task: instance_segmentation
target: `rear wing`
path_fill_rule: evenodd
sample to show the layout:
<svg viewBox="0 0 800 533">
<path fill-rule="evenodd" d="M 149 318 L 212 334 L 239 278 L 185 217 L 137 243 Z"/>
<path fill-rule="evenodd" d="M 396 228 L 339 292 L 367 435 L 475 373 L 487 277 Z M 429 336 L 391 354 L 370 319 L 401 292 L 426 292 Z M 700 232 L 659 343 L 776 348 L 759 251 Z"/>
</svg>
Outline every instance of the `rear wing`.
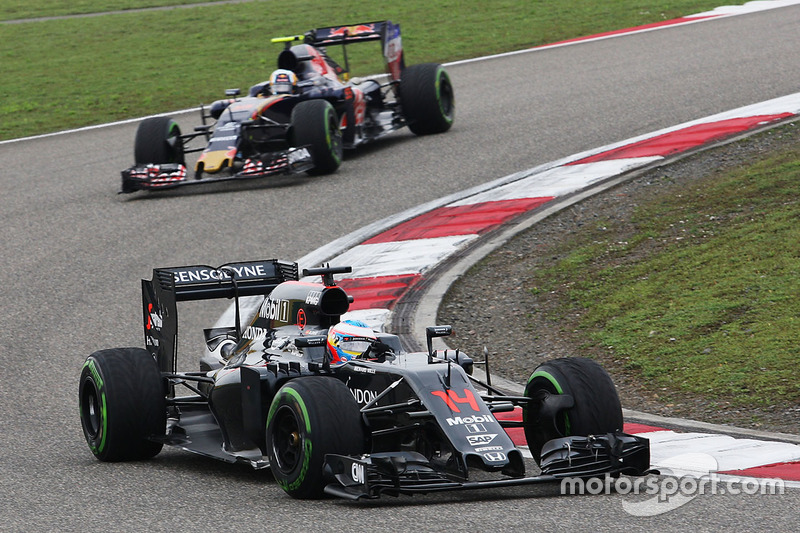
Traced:
<svg viewBox="0 0 800 533">
<path fill-rule="evenodd" d="M 404 67 L 404 62 L 400 26 L 388 20 L 357 24 L 327 27 L 312 29 L 303 36 L 291 36 L 271 39 L 273 43 L 284 42 L 288 48 L 293 41 L 303 40 L 304 44 L 320 47 L 340 45 L 344 48 L 345 64 L 344 73 L 350 73 L 345 45 L 355 43 L 380 40 L 383 55 L 386 61 L 387 71 L 395 81 L 400 80 L 400 74 Z"/>
<path fill-rule="evenodd" d="M 386 63 L 387 71 L 394 81 L 399 81 L 404 66 L 404 62 L 400 29 L 400 25 L 387 20 L 344 26 L 337 26 L 313 29 L 306 34 L 306 43 L 316 46 L 344 45 L 350 43 L 381 40 L 381 47 Z M 349 72 L 349 65 L 345 65 L 345 69 Z"/>
<path fill-rule="evenodd" d="M 155 358 L 162 372 L 177 372 L 176 360 L 178 325 L 177 302 L 229 298 L 236 298 L 237 320 L 238 327 L 238 298 L 244 296 L 267 295 L 283 281 L 298 280 L 298 267 L 296 263 L 274 259 L 257 261 L 229 263 L 215 268 L 204 265 L 153 269 L 153 280 L 142 280 L 142 294 L 145 347 Z"/>
<path fill-rule="evenodd" d="M 383 33 L 387 26 L 395 26 L 389 21 L 378 21 L 358 24 L 326 27 L 314 29 L 306 33 L 305 38 L 306 44 L 311 44 L 315 46 L 327 46 L 341 44 L 378 40 L 383 38 Z"/>
</svg>

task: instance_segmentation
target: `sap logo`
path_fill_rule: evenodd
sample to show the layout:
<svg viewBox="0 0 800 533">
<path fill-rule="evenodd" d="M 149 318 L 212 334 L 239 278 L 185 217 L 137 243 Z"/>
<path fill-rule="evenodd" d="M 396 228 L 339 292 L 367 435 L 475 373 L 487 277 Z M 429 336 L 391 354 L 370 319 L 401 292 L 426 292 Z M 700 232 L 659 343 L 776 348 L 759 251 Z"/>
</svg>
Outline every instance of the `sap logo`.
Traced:
<svg viewBox="0 0 800 533">
<path fill-rule="evenodd" d="M 496 434 L 486 434 L 484 435 L 469 435 L 466 437 L 470 445 L 475 446 L 481 445 L 488 444 L 498 435 Z"/>
</svg>

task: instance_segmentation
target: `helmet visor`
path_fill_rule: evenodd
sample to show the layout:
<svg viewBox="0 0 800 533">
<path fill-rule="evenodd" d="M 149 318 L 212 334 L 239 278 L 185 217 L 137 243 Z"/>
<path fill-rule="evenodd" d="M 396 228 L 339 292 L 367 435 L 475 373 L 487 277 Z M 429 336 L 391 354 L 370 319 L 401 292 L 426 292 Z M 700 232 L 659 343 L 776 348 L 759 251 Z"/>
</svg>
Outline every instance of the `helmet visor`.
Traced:
<svg viewBox="0 0 800 533">
<path fill-rule="evenodd" d="M 338 347 L 345 356 L 351 357 L 358 357 L 367 351 L 371 344 L 371 340 L 363 338 L 347 338 L 339 342 Z"/>
<path fill-rule="evenodd" d="M 289 82 L 280 81 L 273 84 L 273 92 L 276 94 L 287 94 L 292 93 L 292 84 L 293 83 Z"/>
</svg>

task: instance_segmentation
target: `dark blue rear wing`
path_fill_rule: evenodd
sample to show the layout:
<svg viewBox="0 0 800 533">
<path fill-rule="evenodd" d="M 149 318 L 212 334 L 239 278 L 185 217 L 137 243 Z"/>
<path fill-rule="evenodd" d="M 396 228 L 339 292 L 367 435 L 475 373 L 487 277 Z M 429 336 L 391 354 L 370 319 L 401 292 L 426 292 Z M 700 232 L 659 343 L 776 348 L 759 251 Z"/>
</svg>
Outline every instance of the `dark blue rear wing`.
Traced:
<svg viewBox="0 0 800 533">
<path fill-rule="evenodd" d="M 400 24 L 393 24 L 390 20 L 350 25 L 319 28 L 309 31 L 305 36 L 305 43 L 315 46 L 321 46 L 344 45 L 352 43 L 380 40 L 382 52 L 386 63 L 387 72 L 396 81 L 400 80 L 401 72 L 405 67 L 400 28 Z M 345 71 L 350 72 L 349 65 L 345 64 Z M 347 57 L 345 51 L 345 63 L 347 63 Z"/>
<path fill-rule="evenodd" d="M 147 349 L 156 359 L 162 372 L 177 372 L 176 360 L 178 325 L 177 302 L 227 298 L 236 298 L 238 311 L 238 298 L 244 296 L 267 295 L 281 282 L 299 279 L 297 263 L 273 259 L 258 261 L 230 263 L 215 268 L 204 265 L 153 269 L 153 280 L 142 280 L 142 294 L 145 344 Z"/>
<path fill-rule="evenodd" d="M 317 28 L 306 33 L 305 43 L 317 46 L 326 46 L 340 44 L 377 40 L 382 39 L 386 26 L 393 26 L 390 21 L 377 21 L 350 25 L 345 25 Z"/>
</svg>

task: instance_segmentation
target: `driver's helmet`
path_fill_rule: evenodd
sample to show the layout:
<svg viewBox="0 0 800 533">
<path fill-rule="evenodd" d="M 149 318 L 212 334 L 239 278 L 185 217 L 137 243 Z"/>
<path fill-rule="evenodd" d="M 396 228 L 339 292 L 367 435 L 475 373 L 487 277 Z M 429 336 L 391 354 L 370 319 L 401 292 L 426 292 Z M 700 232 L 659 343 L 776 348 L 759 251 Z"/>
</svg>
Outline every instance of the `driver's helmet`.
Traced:
<svg viewBox="0 0 800 533">
<path fill-rule="evenodd" d="M 358 357 L 365 353 L 372 343 L 376 340 L 376 336 L 372 329 L 362 321 L 354 320 L 345 320 L 330 328 L 327 337 L 327 346 L 332 358 L 331 364 L 341 364 L 355 357 Z"/>
<path fill-rule="evenodd" d="M 297 82 L 298 80 L 296 74 L 290 70 L 284 69 L 277 69 L 270 76 L 269 82 L 272 94 L 292 94 L 296 92 Z"/>
</svg>

